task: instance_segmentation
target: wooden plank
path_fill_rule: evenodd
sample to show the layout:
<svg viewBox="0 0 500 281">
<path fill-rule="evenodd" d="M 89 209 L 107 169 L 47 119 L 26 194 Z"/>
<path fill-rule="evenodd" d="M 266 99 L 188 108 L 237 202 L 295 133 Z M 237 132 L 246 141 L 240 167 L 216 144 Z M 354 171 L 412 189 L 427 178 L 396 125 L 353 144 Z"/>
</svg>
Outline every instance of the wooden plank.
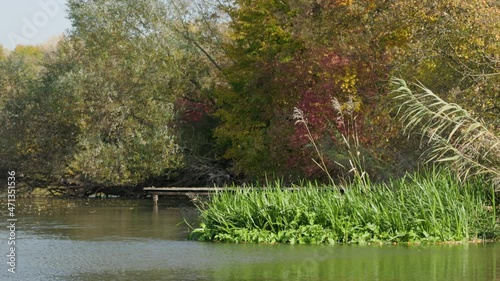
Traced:
<svg viewBox="0 0 500 281">
<path fill-rule="evenodd" d="M 147 187 L 143 188 L 144 191 L 153 192 L 209 192 L 227 190 L 231 190 L 231 188 L 211 187 Z"/>
<path fill-rule="evenodd" d="M 146 187 L 142 189 L 147 192 L 153 196 L 153 200 L 156 205 L 155 196 L 159 195 L 170 196 L 186 196 L 190 197 L 192 195 L 206 196 L 213 192 L 222 191 L 235 191 L 239 189 L 254 190 L 259 190 L 274 189 L 272 188 L 263 188 L 241 187 Z M 296 191 L 302 189 L 299 187 L 286 187 L 281 190 L 288 191 Z M 332 189 L 324 189 L 324 191 L 332 191 Z"/>
<path fill-rule="evenodd" d="M 147 192 L 155 193 L 160 192 L 167 193 L 172 192 L 191 192 L 195 193 L 200 192 L 207 192 L 224 191 L 228 191 L 241 189 L 256 190 L 266 190 L 266 188 L 261 188 L 241 187 L 144 187 L 143 190 Z M 286 187 L 281 190 L 294 191 L 301 189 L 297 187 Z"/>
<path fill-rule="evenodd" d="M 204 191 L 198 192 L 184 192 L 172 191 L 168 192 L 162 191 L 153 192 L 150 192 L 150 194 L 155 195 L 175 196 L 187 196 L 191 194 L 194 195 L 198 195 L 203 196 L 208 195 L 211 193 L 209 192 Z"/>
</svg>

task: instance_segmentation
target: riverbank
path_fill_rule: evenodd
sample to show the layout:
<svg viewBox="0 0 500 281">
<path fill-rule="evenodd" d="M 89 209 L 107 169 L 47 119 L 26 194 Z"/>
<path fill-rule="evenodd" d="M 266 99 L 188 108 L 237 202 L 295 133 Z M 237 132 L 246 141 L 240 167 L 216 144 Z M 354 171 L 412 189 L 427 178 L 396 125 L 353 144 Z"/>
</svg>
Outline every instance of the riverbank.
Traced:
<svg viewBox="0 0 500 281">
<path fill-rule="evenodd" d="M 311 184 L 295 191 L 282 190 L 279 184 L 273 188 L 239 190 L 235 192 L 220 192 L 213 195 L 209 201 L 197 204 L 201 212 L 200 221 L 200 228 L 194 229 L 190 236 L 193 240 L 239 243 L 341 244 L 394 243 L 447 243 L 459 241 L 480 241 L 497 239 L 500 231 L 491 191 L 484 187 L 488 184 L 485 179 L 477 178 L 466 183 L 460 183 L 451 172 L 433 170 L 420 174 L 414 174 L 387 184 L 379 184 L 368 187 L 361 183 L 354 183 L 341 189 L 331 186 L 320 186 Z"/>
</svg>

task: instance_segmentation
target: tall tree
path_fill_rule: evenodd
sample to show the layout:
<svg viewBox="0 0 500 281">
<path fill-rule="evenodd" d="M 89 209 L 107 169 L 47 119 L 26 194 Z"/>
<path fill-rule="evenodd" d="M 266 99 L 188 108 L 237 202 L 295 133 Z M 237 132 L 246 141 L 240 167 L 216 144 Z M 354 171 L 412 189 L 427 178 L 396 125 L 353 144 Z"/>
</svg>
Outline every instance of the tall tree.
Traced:
<svg viewBox="0 0 500 281">
<path fill-rule="evenodd" d="M 17 46 L 13 52 L 4 61 L 0 62 L 1 96 L 0 109 L 2 113 L 0 117 L 2 125 L 1 134 L 5 137 L 0 140 L 0 168 L 5 169 L 16 169 L 19 173 L 26 175 L 22 182 L 37 185 L 45 185 L 61 176 L 66 164 L 68 153 L 74 142 L 74 127 L 68 120 L 67 115 L 71 114 L 71 108 L 63 107 L 64 101 L 55 95 L 47 82 L 45 61 L 51 54 L 42 52 L 40 48 L 32 46 Z"/>
<path fill-rule="evenodd" d="M 172 32 L 163 25 L 167 11 L 160 1 L 69 1 L 70 12 L 69 17 L 73 24 L 69 40 L 72 50 L 72 60 L 75 64 L 74 68 L 59 78 L 65 83 L 67 93 L 77 93 L 74 105 L 80 114 L 79 124 L 78 151 L 69 166 L 69 172 L 81 175 L 83 179 L 108 184 L 133 184 L 149 176 L 160 174 L 180 164 L 180 155 L 171 126 L 174 115 L 173 101 L 182 93 L 182 78 L 175 64 L 176 57 L 181 50 L 178 42 Z"/>
</svg>

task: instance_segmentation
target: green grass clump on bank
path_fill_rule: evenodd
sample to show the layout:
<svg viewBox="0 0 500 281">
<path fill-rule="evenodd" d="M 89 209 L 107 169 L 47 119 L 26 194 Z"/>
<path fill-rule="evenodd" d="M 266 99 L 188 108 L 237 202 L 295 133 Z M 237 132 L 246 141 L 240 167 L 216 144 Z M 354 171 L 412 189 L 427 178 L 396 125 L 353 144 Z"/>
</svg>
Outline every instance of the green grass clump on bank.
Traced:
<svg viewBox="0 0 500 281">
<path fill-rule="evenodd" d="M 311 244 L 422 242 L 469 241 L 479 239 L 494 239 L 499 231 L 494 212 L 490 206 L 488 193 L 484 187 L 487 183 L 480 179 L 462 184 L 449 172 L 434 170 L 428 173 L 412 175 L 389 184 L 374 185 L 370 190 L 359 184 L 353 184 L 345 188 L 345 192 L 341 193 L 336 188 L 310 185 L 295 191 L 282 190 L 279 186 L 264 189 L 250 188 L 218 193 L 212 196 L 211 200 L 200 204 L 201 216 L 200 228 L 193 230 L 190 237 L 196 240 L 241 243 L 288 243 Z"/>
</svg>

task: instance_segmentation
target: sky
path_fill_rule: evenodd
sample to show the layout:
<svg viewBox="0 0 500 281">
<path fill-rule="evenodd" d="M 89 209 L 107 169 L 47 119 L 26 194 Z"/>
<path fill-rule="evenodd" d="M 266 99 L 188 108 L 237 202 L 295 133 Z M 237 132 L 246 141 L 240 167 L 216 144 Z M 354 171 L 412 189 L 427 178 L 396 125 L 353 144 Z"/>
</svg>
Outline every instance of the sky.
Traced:
<svg viewBox="0 0 500 281">
<path fill-rule="evenodd" d="M 65 30 L 70 28 L 71 24 L 67 17 L 67 0 L 0 0 L 0 44 L 6 48 L 12 50 L 19 44 L 28 45 L 36 45 L 44 42 L 52 37 L 62 34 Z"/>
</svg>

